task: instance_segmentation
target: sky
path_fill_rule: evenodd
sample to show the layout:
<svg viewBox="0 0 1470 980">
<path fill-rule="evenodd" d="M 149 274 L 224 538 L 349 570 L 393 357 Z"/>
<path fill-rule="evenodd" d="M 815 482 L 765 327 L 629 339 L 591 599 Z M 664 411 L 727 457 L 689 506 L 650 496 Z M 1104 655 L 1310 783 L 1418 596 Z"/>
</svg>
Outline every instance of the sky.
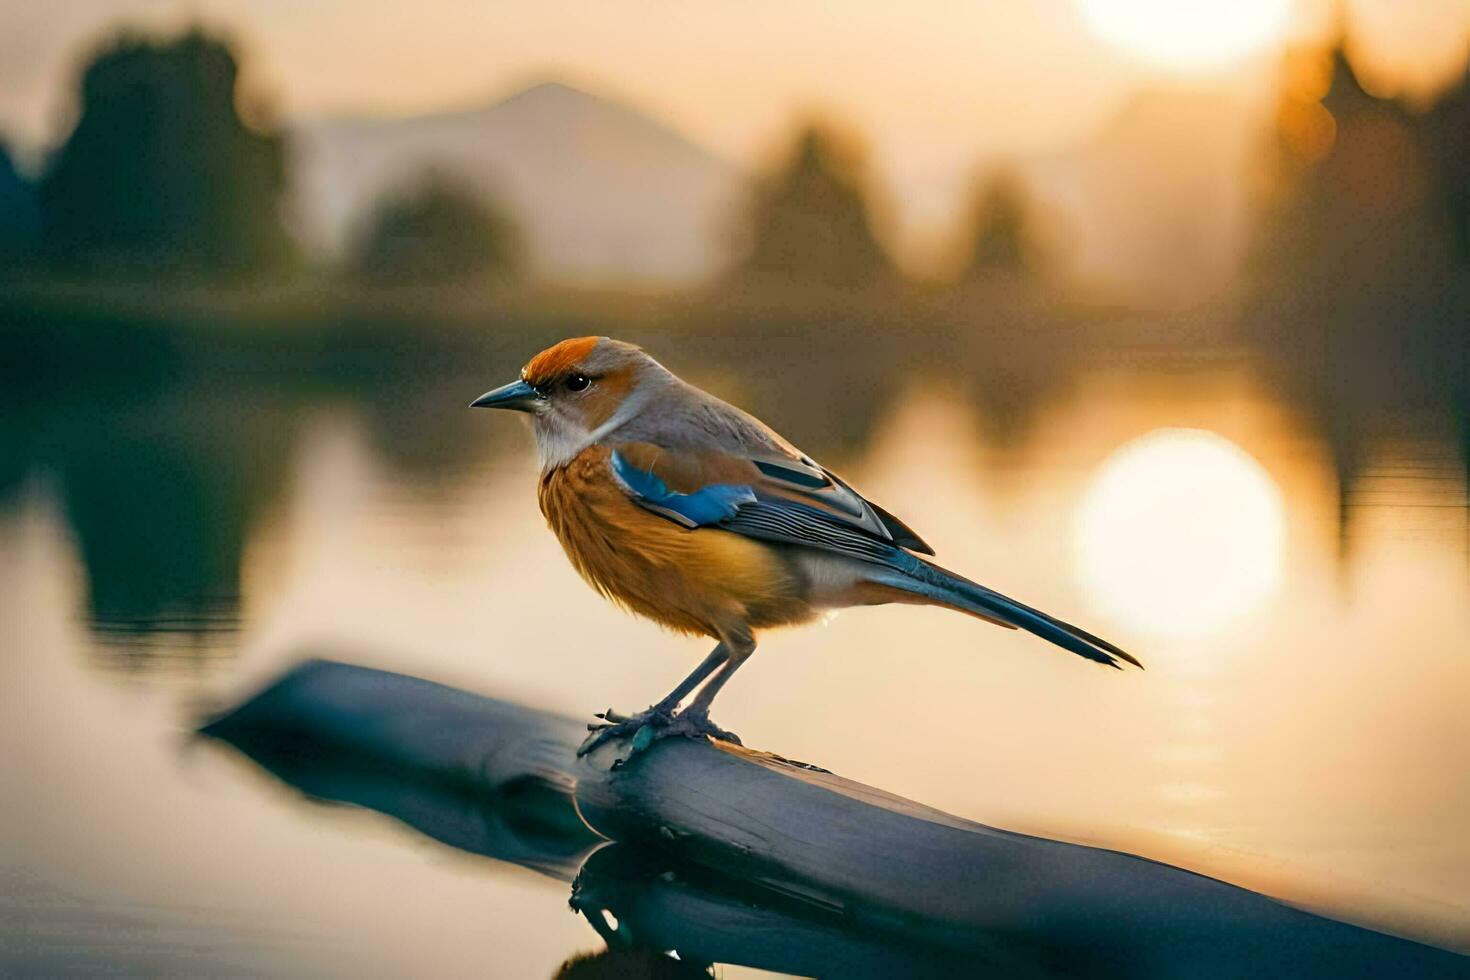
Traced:
<svg viewBox="0 0 1470 980">
<path fill-rule="evenodd" d="M 928 0 L 902 5 L 856 0 L 829 2 L 623 0 L 617 3 L 553 0 L 516 4 L 463 0 L 408 4 L 387 0 L 342 3 L 289 0 L 70 0 L 62 5 L 0 0 L 0 129 L 29 146 L 52 139 L 65 117 L 69 84 L 78 55 L 120 21 L 169 26 L 193 18 L 232 29 L 251 50 L 256 80 L 287 115 L 351 112 L 402 114 L 483 102 L 541 77 L 556 76 L 648 109 L 698 141 L 733 159 L 753 159 L 781 138 L 795 113 L 820 110 L 849 120 L 877 143 L 923 143 L 917 167 L 986 139 L 1004 150 L 1028 150 L 1072 137 L 1118 106 L 1138 72 L 1127 57 L 1091 36 L 1067 0 L 980 4 Z M 1026 113 L 998 93 L 1018 88 L 1027 90 Z"/>
<path fill-rule="evenodd" d="M 1137 92 L 1163 84 L 1238 85 L 1269 72 L 1284 38 L 1321 23 L 1327 0 L 988 0 L 618 0 L 543 0 L 515 3 L 481 0 L 126 0 L 0 0 L 0 134 L 27 150 L 45 145 L 64 133 L 77 60 L 121 23 L 168 29 L 195 19 L 230 30 L 248 47 L 255 84 L 285 116 L 332 113 L 406 114 L 484 102 L 548 75 L 630 101 L 733 160 L 752 161 L 772 154 L 799 113 L 824 112 L 861 131 L 881 161 L 907 179 L 953 168 L 957 159 L 1033 154 L 1077 142 L 1104 123 Z M 1438 75 L 1463 55 L 1470 32 L 1470 0 L 1351 0 L 1353 14 L 1397 68 L 1395 84 Z M 1239 57 L 1212 60 L 1211 48 L 1261 28 L 1268 35 Z"/>
</svg>

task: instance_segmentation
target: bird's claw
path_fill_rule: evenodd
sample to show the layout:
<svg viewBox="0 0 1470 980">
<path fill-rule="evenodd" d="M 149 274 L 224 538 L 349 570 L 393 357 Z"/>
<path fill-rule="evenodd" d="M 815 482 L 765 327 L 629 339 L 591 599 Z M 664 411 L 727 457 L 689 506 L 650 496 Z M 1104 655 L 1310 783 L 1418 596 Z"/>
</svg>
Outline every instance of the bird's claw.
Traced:
<svg viewBox="0 0 1470 980">
<path fill-rule="evenodd" d="M 670 725 L 674 717 L 672 709 L 661 705 L 654 705 L 642 712 L 629 716 L 610 708 L 594 716 L 603 721 L 588 723 L 587 728 L 590 733 L 576 752 L 579 757 L 588 753 L 610 740 L 637 735 L 643 729 L 657 730 Z"/>
<path fill-rule="evenodd" d="M 593 716 L 608 723 L 617 724 L 627 722 L 638 716 L 624 715 L 610 707 L 604 711 L 597 713 Z M 659 706 L 653 706 L 641 714 L 645 715 L 660 713 Z M 588 731 L 601 730 L 605 725 L 589 723 Z M 671 716 L 671 712 L 663 711 L 661 713 Z"/>
<path fill-rule="evenodd" d="M 658 740 L 675 735 L 693 739 L 706 737 L 739 745 L 741 741 L 738 736 L 714 724 L 703 710 L 675 712 L 657 705 L 635 715 L 625 716 L 611 709 L 596 715 L 602 722 L 588 724 L 589 735 L 576 752 L 579 757 L 587 754 L 609 741 L 631 737 L 632 743 L 628 758 L 644 750 Z"/>
<path fill-rule="evenodd" d="M 705 711 L 693 712 L 685 711 L 676 716 L 669 729 L 656 737 L 665 737 L 670 734 L 679 734 L 689 738 L 697 738 L 706 736 L 713 740 L 727 742 L 737 745 L 743 744 L 736 734 L 714 724 Z"/>
</svg>

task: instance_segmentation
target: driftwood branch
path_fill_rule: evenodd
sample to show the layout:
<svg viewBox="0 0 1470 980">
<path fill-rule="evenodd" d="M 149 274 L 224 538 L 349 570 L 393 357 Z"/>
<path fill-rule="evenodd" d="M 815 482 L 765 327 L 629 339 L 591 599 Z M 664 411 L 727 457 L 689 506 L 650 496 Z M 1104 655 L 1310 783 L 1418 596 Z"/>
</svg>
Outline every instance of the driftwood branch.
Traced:
<svg viewBox="0 0 1470 980">
<path fill-rule="evenodd" d="M 678 739 L 662 741 L 622 766 L 613 765 L 628 747 L 611 744 L 579 761 L 574 754 L 586 727 L 574 719 L 486 698 L 414 678 L 326 661 L 310 661 L 202 730 L 228 742 L 309 795 L 372 807 L 450 845 L 575 881 L 573 900 L 611 945 L 628 939 L 700 962 L 729 962 L 807 975 L 884 976 L 940 973 L 978 964 L 1013 975 L 1237 977 L 1249 974 L 1346 977 L 1470 975 L 1470 959 L 1311 914 L 1221 881 L 1130 855 L 998 830 L 937 811 L 846 779 L 758 752 Z"/>
</svg>

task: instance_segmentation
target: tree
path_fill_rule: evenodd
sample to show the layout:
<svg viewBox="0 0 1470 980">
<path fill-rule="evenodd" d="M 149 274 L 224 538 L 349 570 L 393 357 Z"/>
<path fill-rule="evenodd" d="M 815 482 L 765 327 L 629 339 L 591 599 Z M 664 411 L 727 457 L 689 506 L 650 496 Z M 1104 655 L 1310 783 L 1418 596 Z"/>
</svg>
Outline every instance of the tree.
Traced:
<svg viewBox="0 0 1470 980">
<path fill-rule="evenodd" d="M 0 263 L 9 263 L 27 256 L 33 249 L 37 232 L 36 193 L 33 184 L 17 171 L 5 146 L 0 143 Z"/>
<path fill-rule="evenodd" d="M 1366 365 L 1381 369 L 1387 357 L 1439 360 L 1437 325 L 1445 320 L 1464 264 L 1460 225 L 1463 221 L 1464 165 L 1450 152 L 1434 152 L 1449 143 L 1454 127 L 1440 124 L 1464 96 L 1454 90 L 1445 96 L 1444 109 L 1427 115 L 1365 91 L 1341 49 L 1332 53 L 1326 91 L 1285 92 L 1281 116 L 1286 121 L 1310 111 L 1325 119 L 1325 138 L 1303 141 L 1283 126 L 1276 156 L 1282 190 L 1264 215 L 1253 244 L 1252 263 L 1260 310 L 1257 327 L 1285 331 L 1314 345 L 1322 356 L 1358 357 Z"/>
<path fill-rule="evenodd" d="M 969 278 L 995 273 L 1024 274 L 1034 272 L 1038 264 L 1037 245 L 1034 238 L 1031 203 L 1020 179 L 1007 169 L 993 175 L 977 184 L 968 230 L 971 243 L 965 265 L 965 276 Z"/>
<path fill-rule="evenodd" d="M 357 245 L 353 261 L 354 272 L 362 278 L 393 283 L 422 282 L 442 283 L 515 278 L 523 268 L 522 237 L 513 218 L 488 202 L 464 181 L 441 172 L 430 171 L 414 182 L 386 195 L 369 219 Z"/>
<path fill-rule="evenodd" d="M 870 212 L 863 193 L 863 161 L 860 153 L 851 145 L 824 128 L 810 126 L 799 135 L 788 163 L 775 178 L 758 183 L 751 208 L 749 249 L 742 271 L 746 277 L 787 284 L 851 288 L 886 278 L 893 271 L 888 258 L 873 236 Z"/>
<path fill-rule="evenodd" d="M 1280 189 L 1264 211 L 1249 257 L 1253 289 L 1246 324 L 1252 339 L 1295 384 L 1322 419 L 1336 462 L 1340 485 L 1349 487 L 1369 454 L 1369 435 L 1386 425 L 1415 425 L 1429 410 L 1446 411 L 1461 425 L 1461 441 L 1470 441 L 1470 355 L 1464 325 L 1470 321 L 1470 171 L 1465 162 L 1466 78 L 1445 93 L 1430 111 L 1374 95 L 1361 84 L 1342 48 L 1315 62 L 1304 60 L 1283 90 L 1276 144 L 1268 147 Z M 1339 529 L 1346 543 L 1346 497 L 1340 497 Z"/>
<path fill-rule="evenodd" d="M 1456 84 L 1444 95 L 1426 116 L 1426 140 L 1446 215 L 1450 223 L 1462 270 L 1470 266 L 1470 65 Z"/>
<path fill-rule="evenodd" d="M 196 29 L 173 40 L 157 42 L 124 35 L 110 44 L 82 71 L 78 125 L 48 167 L 39 187 L 43 245 L 48 257 L 61 265 L 238 275 L 279 264 L 290 252 L 279 211 L 285 184 L 283 147 L 279 133 L 258 130 L 240 116 L 237 60 L 229 45 Z"/>
</svg>

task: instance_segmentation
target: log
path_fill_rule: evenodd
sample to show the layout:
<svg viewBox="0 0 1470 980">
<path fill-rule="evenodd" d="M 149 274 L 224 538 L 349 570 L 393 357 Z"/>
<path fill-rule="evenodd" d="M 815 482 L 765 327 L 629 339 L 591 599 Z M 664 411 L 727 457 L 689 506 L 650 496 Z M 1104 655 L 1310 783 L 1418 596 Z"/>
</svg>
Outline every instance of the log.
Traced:
<svg viewBox="0 0 1470 980">
<path fill-rule="evenodd" d="M 1228 883 L 1133 855 L 1004 831 L 959 818 L 769 753 L 682 739 L 664 740 L 620 765 L 628 746 L 611 743 L 579 761 L 573 752 L 586 730 L 578 720 L 387 672 L 316 659 L 303 664 L 236 709 L 203 726 L 202 733 L 228 742 L 308 795 L 372 807 L 452 846 L 575 880 L 573 901 L 611 944 L 631 937 L 698 962 L 727 962 L 802 974 L 923 975 L 983 964 L 1006 975 L 1237 977 L 1251 972 L 1302 977 L 1470 976 L 1470 958 L 1309 913 Z"/>
<path fill-rule="evenodd" d="M 239 706 L 202 725 L 200 734 L 229 743 L 269 772 L 313 798 L 354 804 L 382 812 L 437 840 L 466 851 L 525 866 L 570 882 L 589 850 L 606 841 L 576 815 L 569 764 L 585 731 L 585 723 L 403 675 L 324 660 L 307 660 Z"/>
</svg>

